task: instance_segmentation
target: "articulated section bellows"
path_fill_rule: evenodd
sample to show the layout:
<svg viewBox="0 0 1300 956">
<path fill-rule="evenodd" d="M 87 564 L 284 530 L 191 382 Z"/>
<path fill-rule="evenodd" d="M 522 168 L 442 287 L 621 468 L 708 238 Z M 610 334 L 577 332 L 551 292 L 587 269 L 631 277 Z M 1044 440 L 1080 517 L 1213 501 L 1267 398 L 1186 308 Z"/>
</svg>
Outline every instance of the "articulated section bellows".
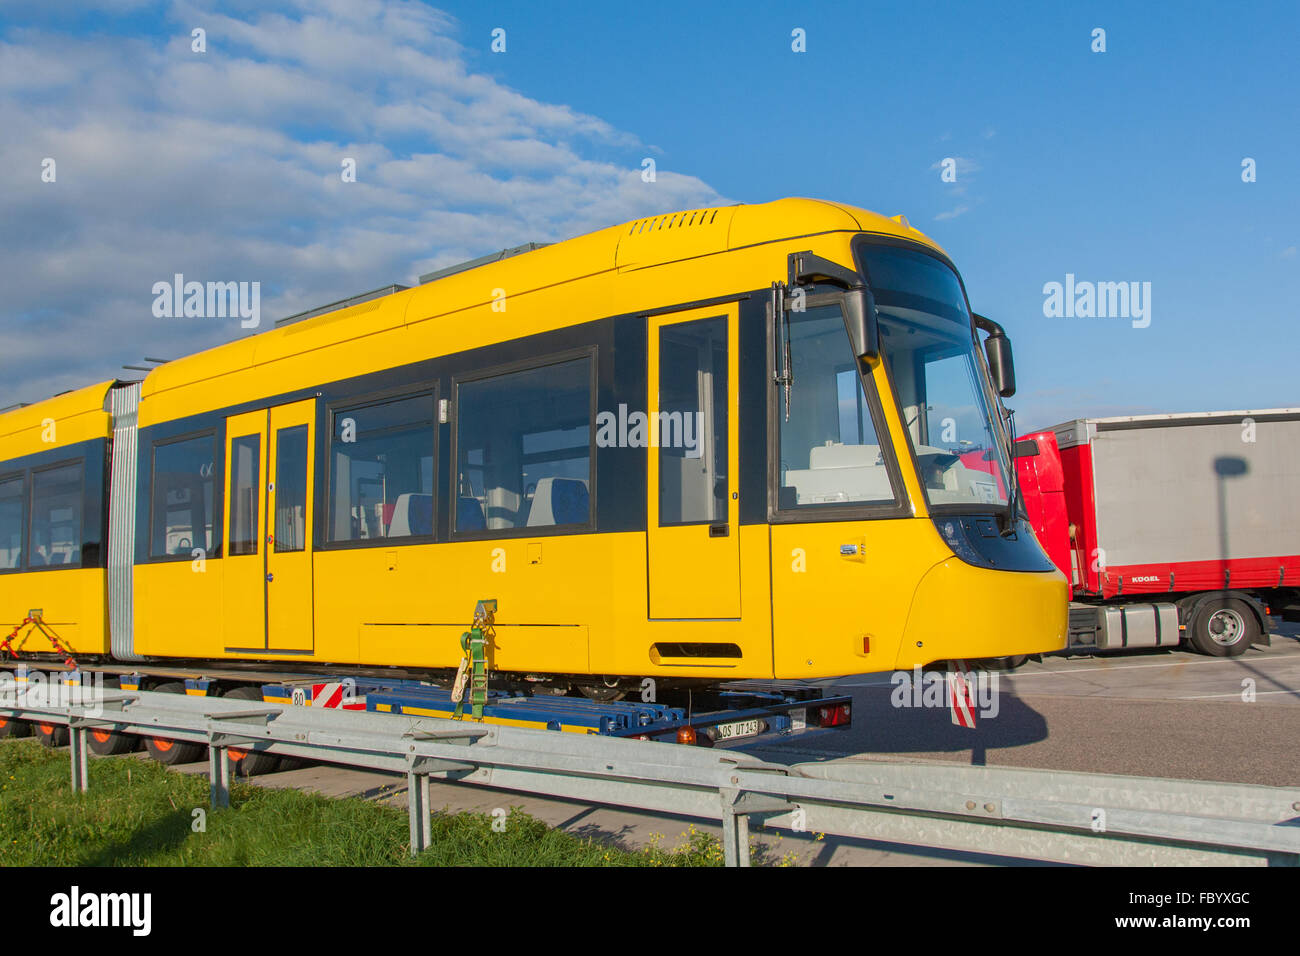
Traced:
<svg viewBox="0 0 1300 956">
<path fill-rule="evenodd" d="M 137 425 L 140 394 L 140 383 L 116 385 L 109 392 L 109 408 L 113 421 L 113 440 L 111 450 L 111 472 L 108 541 L 108 601 L 112 656 L 120 660 L 137 660 L 133 647 L 133 570 L 135 545 L 138 432 Z"/>
</svg>

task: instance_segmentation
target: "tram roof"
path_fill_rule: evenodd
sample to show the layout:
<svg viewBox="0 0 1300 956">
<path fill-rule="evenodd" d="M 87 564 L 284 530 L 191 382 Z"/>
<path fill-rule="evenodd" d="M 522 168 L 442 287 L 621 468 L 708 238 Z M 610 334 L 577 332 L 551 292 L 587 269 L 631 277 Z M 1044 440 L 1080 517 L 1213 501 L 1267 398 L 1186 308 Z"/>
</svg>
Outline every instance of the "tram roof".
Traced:
<svg viewBox="0 0 1300 956">
<path fill-rule="evenodd" d="M 365 335 L 490 303 L 493 289 L 509 288 L 512 295 L 612 272 L 623 273 L 799 237 L 838 232 L 863 232 L 907 238 L 938 249 L 937 245 L 900 216 L 892 218 L 845 204 L 807 198 L 788 198 L 760 204 L 744 204 L 680 211 L 645 217 L 552 244 L 531 243 L 427 274 L 416 287 L 388 286 L 296 314 L 263 331 L 160 365 L 145 376 L 142 397 L 249 367 L 285 355 L 346 340 L 359 333 L 350 319 L 364 317 Z M 112 381 L 0 414 L 0 434 L 46 417 L 57 402 L 62 409 L 83 400 L 101 408 Z"/>
</svg>

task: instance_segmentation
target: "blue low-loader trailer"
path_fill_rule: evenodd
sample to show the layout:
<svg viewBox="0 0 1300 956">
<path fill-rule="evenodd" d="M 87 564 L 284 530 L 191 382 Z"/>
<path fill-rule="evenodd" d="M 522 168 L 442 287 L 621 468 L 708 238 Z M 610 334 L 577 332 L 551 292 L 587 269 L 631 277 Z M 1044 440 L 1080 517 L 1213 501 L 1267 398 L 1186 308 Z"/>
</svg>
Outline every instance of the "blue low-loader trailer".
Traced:
<svg viewBox="0 0 1300 956">
<path fill-rule="evenodd" d="M 849 726 L 851 719 L 851 697 L 822 695 L 820 688 L 791 688 L 745 684 L 724 685 L 700 694 L 700 704 L 709 709 L 695 711 L 690 697 L 686 707 L 646 701 L 601 701 L 578 697 L 527 696 L 503 689 L 488 689 L 480 718 L 475 718 L 464 703 L 459 714 L 451 689 L 413 680 L 346 679 L 327 684 L 322 677 L 262 685 L 265 701 L 341 707 L 388 714 L 442 718 L 627 738 L 712 746 L 717 743 L 774 734 L 790 734 L 812 729 Z"/>
</svg>

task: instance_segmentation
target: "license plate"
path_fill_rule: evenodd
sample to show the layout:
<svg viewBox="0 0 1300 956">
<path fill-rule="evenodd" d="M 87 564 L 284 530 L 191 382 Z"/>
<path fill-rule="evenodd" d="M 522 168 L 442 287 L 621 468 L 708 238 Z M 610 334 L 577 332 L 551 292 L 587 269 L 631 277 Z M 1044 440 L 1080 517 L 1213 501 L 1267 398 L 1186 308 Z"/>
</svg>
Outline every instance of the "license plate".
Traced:
<svg viewBox="0 0 1300 956">
<path fill-rule="evenodd" d="M 748 720 L 716 725 L 714 729 L 718 740 L 731 739 L 758 735 L 761 728 L 761 723 L 759 719 Z"/>
</svg>

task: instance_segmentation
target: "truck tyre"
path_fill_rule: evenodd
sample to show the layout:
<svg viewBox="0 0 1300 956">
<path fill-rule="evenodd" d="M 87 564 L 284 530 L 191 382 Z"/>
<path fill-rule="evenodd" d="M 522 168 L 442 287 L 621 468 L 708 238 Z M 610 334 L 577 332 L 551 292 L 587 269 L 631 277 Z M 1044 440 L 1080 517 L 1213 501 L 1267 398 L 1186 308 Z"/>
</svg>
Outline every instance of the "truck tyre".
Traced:
<svg viewBox="0 0 1300 956">
<path fill-rule="evenodd" d="M 237 776 L 247 777 L 274 772 L 280 767 L 281 759 L 275 755 L 234 748 L 229 748 L 228 753 L 233 770 Z M 227 691 L 221 695 L 228 699 L 248 700 L 260 703 L 264 700 L 261 688 L 252 686 L 238 686 Z"/>
<path fill-rule="evenodd" d="M 201 744 L 173 740 L 165 738 L 145 737 L 145 748 L 152 759 L 169 766 L 195 762 L 203 758 L 206 747 Z M 184 682 L 174 681 L 162 683 L 149 689 L 155 692 L 185 694 Z"/>
<path fill-rule="evenodd" d="M 1253 612 L 1245 602 L 1236 599 L 1209 600 L 1198 607 L 1189 629 L 1192 645 L 1200 652 L 1211 656 L 1234 657 L 1243 654 L 1260 635 L 1259 624 Z"/>
</svg>

